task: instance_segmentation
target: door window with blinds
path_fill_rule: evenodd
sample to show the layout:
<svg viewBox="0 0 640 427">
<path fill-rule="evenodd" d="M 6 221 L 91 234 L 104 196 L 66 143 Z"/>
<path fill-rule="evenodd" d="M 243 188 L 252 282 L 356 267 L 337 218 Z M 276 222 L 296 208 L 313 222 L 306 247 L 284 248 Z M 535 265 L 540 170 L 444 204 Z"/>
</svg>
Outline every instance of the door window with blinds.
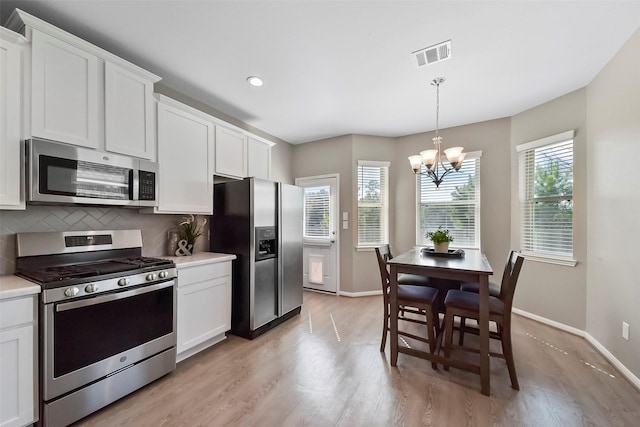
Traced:
<svg viewBox="0 0 640 427">
<path fill-rule="evenodd" d="M 358 161 L 357 179 L 358 215 L 357 221 L 358 229 L 358 247 L 375 247 L 388 242 L 388 188 L 389 162 L 362 161 Z"/>
<path fill-rule="evenodd" d="M 520 145 L 516 148 L 519 153 L 519 180 L 521 231 L 521 249 L 524 254 L 569 261 L 573 256 L 573 142 L 574 130 L 557 135 Z"/>
<path fill-rule="evenodd" d="M 432 242 L 426 237 L 427 232 L 434 231 L 441 227 L 450 231 L 454 239 L 449 246 L 460 248 L 480 248 L 480 160 L 481 152 L 469 152 L 466 157 L 459 171 L 449 173 L 444 179 L 438 189 L 428 175 L 416 174 L 417 200 L 417 215 L 416 244 L 420 246 L 431 246 Z M 425 172 L 424 164 L 421 168 L 421 172 Z"/>
<path fill-rule="evenodd" d="M 304 188 L 304 238 L 319 239 L 329 238 L 330 234 L 330 185 L 322 185 L 321 186 L 307 187 Z"/>
</svg>

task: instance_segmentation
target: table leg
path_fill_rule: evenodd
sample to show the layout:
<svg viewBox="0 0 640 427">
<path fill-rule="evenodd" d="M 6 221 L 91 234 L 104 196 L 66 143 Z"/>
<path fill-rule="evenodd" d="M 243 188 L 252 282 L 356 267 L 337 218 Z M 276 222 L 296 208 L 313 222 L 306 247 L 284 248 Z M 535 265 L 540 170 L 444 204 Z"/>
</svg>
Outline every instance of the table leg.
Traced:
<svg viewBox="0 0 640 427">
<path fill-rule="evenodd" d="M 390 268 L 390 282 L 389 297 L 390 305 L 389 309 L 390 317 L 390 338 L 391 360 L 391 366 L 397 366 L 398 350 L 398 319 L 397 312 L 398 314 L 397 299 L 397 267 L 391 263 Z"/>
<path fill-rule="evenodd" d="M 479 325 L 480 367 L 481 389 L 482 394 L 489 396 L 490 394 L 490 369 L 489 346 L 489 303 L 488 280 L 488 276 L 481 274 L 479 282 L 479 300 L 480 304 L 479 311 Z"/>
</svg>

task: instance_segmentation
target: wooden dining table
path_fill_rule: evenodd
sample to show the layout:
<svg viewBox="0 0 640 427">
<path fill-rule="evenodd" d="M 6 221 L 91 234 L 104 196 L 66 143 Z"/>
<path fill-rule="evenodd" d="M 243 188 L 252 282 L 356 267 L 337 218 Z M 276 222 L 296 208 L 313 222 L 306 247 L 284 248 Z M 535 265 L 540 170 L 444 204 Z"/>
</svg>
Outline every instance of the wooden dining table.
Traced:
<svg viewBox="0 0 640 427">
<path fill-rule="evenodd" d="M 475 365 L 465 361 L 443 357 L 438 352 L 434 354 L 398 345 L 398 317 L 394 315 L 390 316 L 391 366 L 397 366 L 398 353 L 403 353 L 423 358 L 441 364 L 458 368 L 479 374 L 482 394 L 490 396 L 489 325 L 489 292 L 488 277 L 494 273 L 486 257 L 480 250 L 464 249 L 464 256 L 445 256 L 423 253 L 420 248 L 416 248 L 392 258 L 388 262 L 390 273 L 390 299 L 391 313 L 398 313 L 397 294 L 397 278 L 399 273 L 417 274 L 432 278 L 448 279 L 463 282 L 478 282 L 480 306 L 479 317 L 479 364 Z"/>
</svg>

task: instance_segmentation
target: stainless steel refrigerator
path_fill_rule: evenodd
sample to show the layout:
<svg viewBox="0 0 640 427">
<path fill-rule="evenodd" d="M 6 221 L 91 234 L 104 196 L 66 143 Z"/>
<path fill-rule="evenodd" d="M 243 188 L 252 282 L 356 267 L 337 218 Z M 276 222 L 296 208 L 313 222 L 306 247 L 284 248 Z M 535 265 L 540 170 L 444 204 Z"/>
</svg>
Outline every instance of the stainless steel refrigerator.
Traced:
<svg viewBox="0 0 640 427">
<path fill-rule="evenodd" d="M 300 187 L 254 178 L 247 178 L 243 180 L 222 183 L 214 185 L 214 211 L 210 223 L 210 251 L 236 254 L 237 258 L 233 263 L 232 292 L 232 334 L 252 339 L 300 312 L 302 303 L 302 284 L 303 278 L 302 259 L 303 193 Z"/>
</svg>

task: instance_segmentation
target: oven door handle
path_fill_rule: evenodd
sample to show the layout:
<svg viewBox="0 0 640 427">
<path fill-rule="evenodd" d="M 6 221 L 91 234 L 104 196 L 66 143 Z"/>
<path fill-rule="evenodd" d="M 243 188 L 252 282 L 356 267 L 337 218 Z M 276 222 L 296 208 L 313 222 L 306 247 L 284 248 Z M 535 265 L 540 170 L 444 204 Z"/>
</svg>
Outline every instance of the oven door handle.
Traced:
<svg viewBox="0 0 640 427">
<path fill-rule="evenodd" d="M 155 284 L 126 291 L 85 299 L 77 301 L 56 304 L 56 312 L 61 312 L 83 307 L 99 304 L 143 294 L 155 291 L 175 285 L 175 280 L 168 281 Z"/>
</svg>

